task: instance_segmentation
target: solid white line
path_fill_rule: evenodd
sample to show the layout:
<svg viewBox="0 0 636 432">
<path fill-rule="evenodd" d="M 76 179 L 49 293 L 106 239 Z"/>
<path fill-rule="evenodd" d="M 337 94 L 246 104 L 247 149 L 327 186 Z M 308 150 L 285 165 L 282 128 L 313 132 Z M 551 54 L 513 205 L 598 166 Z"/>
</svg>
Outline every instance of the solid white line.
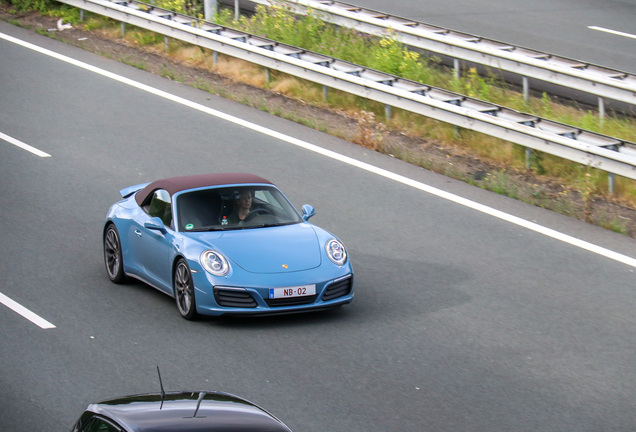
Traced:
<svg viewBox="0 0 636 432">
<path fill-rule="evenodd" d="M 51 155 L 18 140 L 1 132 L 0 133 L 0 139 L 1 139 L 30 152 L 40 157 L 51 157 Z"/>
<path fill-rule="evenodd" d="M 42 318 L 21 305 L 0 292 L 0 302 L 6 306 L 30 321 L 43 329 L 50 329 L 55 328 L 55 325 Z"/>
<path fill-rule="evenodd" d="M 632 34 L 614 30 L 596 26 L 588 26 L 589 29 L 595 30 L 612 34 L 625 37 L 636 39 L 636 34 Z"/>
<path fill-rule="evenodd" d="M 398 182 L 500 219 L 517 225 L 577 247 L 625 264 L 636 268 L 636 259 L 593 244 L 481 204 L 461 197 L 400 175 L 298 139 L 213 109 L 104 70 L 4 34 L 0 33 L 1 38 L 104 76 L 125 84 L 202 112 L 222 119 L 291 144 L 359 168 Z"/>
</svg>

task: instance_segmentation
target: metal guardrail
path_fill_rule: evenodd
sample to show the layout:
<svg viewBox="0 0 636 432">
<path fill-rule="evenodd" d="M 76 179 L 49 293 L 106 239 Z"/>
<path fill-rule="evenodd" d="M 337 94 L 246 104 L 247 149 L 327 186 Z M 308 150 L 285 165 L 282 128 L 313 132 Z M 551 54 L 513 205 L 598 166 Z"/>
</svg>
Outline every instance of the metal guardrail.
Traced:
<svg viewBox="0 0 636 432">
<path fill-rule="evenodd" d="M 606 98 L 634 105 L 636 101 L 636 74 L 621 71 L 539 51 L 440 27 L 333 0 L 249 0 L 250 2 L 267 6 L 285 4 L 295 13 L 306 14 L 308 10 L 316 11 L 318 16 L 328 22 L 342 26 L 349 27 L 361 32 L 376 35 L 386 35 L 388 30 L 392 30 L 399 41 L 407 45 L 453 58 L 498 69 L 528 78 L 532 78 Z M 524 79 L 524 95 L 528 94 L 527 79 Z M 601 111 L 603 106 L 599 100 Z"/>
<path fill-rule="evenodd" d="M 300 78 L 457 126 L 489 135 L 533 149 L 636 180 L 636 144 L 552 121 L 413 81 L 408 80 L 303 49 L 253 35 L 133 0 L 61 0 L 61 2 L 180 40 Z"/>
</svg>

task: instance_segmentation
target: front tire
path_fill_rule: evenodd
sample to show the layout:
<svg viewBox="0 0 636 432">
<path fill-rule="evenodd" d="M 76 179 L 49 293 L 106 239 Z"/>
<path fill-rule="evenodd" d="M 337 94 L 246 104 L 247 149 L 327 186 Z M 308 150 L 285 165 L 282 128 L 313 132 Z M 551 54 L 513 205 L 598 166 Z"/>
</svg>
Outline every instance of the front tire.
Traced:
<svg viewBox="0 0 636 432">
<path fill-rule="evenodd" d="M 178 310 L 183 318 L 187 320 L 194 320 L 197 316 L 194 289 L 191 272 L 188 265 L 184 259 L 180 259 L 177 264 L 174 273 L 174 295 Z"/>
<path fill-rule="evenodd" d="M 123 269 L 123 259 L 120 239 L 116 227 L 111 222 L 108 226 L 104 235 L 104 257 L 105 265 L 109 279 L 116 284 L 121 284 L 127 279 Z"/>
</svg>

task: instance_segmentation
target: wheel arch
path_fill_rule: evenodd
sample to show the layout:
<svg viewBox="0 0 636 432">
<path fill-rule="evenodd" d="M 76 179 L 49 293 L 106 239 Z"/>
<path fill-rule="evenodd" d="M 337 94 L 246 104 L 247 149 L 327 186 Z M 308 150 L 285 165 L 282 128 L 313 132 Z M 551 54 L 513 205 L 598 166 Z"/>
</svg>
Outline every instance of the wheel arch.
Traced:
<svg viewBox="0 0 636 432">
<path fill-rule="evenodd" d="M 192 271 L 187 259 L 182 253 L 177 253 L 173 259 L 171 273 L 172 289 L 172 293 L 174 297 L 176 294 L 175 292 L 174 281 L 177 266 L 180 260 L 184 260 L 188 266 L 190 270 L 191 273 Z"/>
<path fill-rule="evenodd" d="M 113 225 L 119 234 L 119 231 L 115 223 L 112 219 L 107 219 L 104 224 L 103 226 L 102 235 L 102 240 L 105 239 L 106 233 L 109 227 L 109 226 Z"/>
</svg>

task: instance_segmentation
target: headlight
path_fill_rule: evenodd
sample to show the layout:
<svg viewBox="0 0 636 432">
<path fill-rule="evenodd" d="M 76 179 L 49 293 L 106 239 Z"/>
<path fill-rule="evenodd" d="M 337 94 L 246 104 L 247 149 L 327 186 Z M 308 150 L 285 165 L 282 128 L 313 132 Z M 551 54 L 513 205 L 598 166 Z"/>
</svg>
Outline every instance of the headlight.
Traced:
<svg viewBox="0 0 636 432">
<path fill-rule="evenodd" d="M 336 239 L 332 239 L 327 242 L 325 246 L 327 254 L 331 261 L 338 265 L 342 265 L 346 262 L 347 258 L 347 254 L 344 245 Z"/>
<path fill-rule="evenodd" d="M 212 274 L 216 276 L 225 276 L 229 271 L 230 267 L 228 262 L 224 256 L 217 252 L 210 250 L 205 250 L 201 255 L 200 260 L 202 265 L 205 270 Z"/>
</svg>

